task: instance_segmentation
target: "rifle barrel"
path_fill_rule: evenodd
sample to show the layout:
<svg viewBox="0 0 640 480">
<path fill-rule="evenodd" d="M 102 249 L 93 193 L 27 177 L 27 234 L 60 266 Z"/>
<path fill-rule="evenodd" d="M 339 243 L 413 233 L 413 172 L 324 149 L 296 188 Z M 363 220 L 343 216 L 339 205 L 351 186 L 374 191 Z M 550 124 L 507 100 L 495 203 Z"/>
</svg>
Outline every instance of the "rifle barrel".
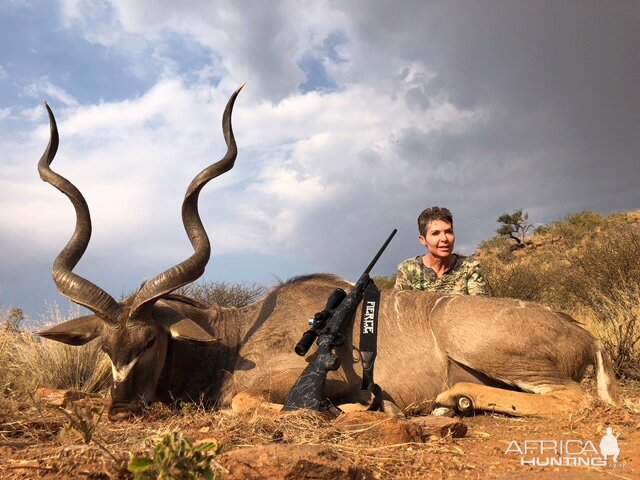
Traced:
<svg viewBox="0 0 640 480">
<path fill-rule="evenodd" d="M 394 236 L 397 232 L 397 228 L 396 230 L 395 227 L 391 233 L 369 265 L 365 270 L 364 273 L 368 275 L 377 262 L 380 257 Z"/>
</svg>

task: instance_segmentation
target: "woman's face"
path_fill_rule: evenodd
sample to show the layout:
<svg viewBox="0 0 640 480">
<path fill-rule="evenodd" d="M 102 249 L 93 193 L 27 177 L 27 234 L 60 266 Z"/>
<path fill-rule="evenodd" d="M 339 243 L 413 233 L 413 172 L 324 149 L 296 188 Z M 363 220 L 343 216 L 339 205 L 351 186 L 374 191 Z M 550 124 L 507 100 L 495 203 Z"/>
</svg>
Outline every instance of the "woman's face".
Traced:
<svg viewBox="0 0 640 480">
<path fill-rule="evenodd" d="M 426 247 L 433 256 L 441 258 L 448 258 L 453 252 L 455 241 L 455 235 L 451 224 L 442 220 L 433 220 L 427 225 L 426 234 L 427 235 L 419 237 L 420 242 Z"/>
</svg>

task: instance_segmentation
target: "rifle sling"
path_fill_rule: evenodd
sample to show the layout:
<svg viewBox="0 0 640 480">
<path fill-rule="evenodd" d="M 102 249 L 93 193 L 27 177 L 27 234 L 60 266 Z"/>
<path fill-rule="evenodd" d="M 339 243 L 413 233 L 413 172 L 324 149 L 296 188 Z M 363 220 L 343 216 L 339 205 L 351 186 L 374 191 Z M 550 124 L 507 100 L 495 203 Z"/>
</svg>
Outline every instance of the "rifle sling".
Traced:
<svg viewBox="0 0 640 480">
<path fill-rule="evenodd" d="M 360 345 L 359 349 L 363 365 L 363 380 L 362 389 L 371 393 L 373 398 L 368 409 L 374 411 L 381 410 L 382 406 L 382 390 L 374 381 L 374 365 L 377 353 L 378 312 L 380 301 L 380 293 L 373 280 L 370 280 L 364 292 L 361 322 L 360 341 Z"/>
</svg>

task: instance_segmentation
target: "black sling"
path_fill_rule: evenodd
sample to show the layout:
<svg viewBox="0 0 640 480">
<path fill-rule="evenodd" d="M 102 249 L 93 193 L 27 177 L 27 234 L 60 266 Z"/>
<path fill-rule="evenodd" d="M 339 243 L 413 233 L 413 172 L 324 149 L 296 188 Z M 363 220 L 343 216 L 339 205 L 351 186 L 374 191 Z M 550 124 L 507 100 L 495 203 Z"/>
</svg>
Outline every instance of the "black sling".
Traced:
<svg viewBox="0 0 640 480">
<path fill-rule="evenodd" d="M 361 327 L 360 336 L 360 353 L 363 365 L 363 379 L 362 390 L 370 392 L 373 397 L 368 410 L 376 411 L 382 409 L 382 390 L 374 381 L 373 369 L 377 353 L 377 345 L 378 313 L 380 301 L 380 292 L 372 279 L 368 284 L 364 292 L 362 307 Z"/>
</svg>

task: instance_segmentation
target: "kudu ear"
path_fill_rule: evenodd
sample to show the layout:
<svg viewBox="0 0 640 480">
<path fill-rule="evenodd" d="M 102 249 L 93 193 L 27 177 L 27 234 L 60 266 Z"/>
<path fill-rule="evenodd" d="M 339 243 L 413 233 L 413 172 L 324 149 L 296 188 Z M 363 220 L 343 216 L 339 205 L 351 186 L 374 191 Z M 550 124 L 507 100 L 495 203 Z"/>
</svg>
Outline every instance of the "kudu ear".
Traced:
<svg viewBox="0 0 640 480">
<path fill-rule="evenodd" d="M 169 333 L 174 340 L 190 342 L 200 344 L 211 345 L 222 341 L 212 335 L 190 318 L 186 313 L 170 307 L 165 304 L 163 299 L 155 305 L 153 317 L 155 322 L 163 329 Z"/>
<path fill-rule="evenodd" d="M 193 321 L 187 318 L 183 318 L 183 319 L 171 325 L 168 329 L 173 339 L 180 341 L 194 342 L 195 343 L 210 345 L 220 342 L 221 340 L 214 337 Z"/>
<path fill-rule="evenodd" d="M 103 327 L 103 321 L 95 315 L 89 315 L 73 319 L 39 332 L 38 335 L 48 339 L 76 346 L 83 345 L 99 336 Z"/>
</svg>

